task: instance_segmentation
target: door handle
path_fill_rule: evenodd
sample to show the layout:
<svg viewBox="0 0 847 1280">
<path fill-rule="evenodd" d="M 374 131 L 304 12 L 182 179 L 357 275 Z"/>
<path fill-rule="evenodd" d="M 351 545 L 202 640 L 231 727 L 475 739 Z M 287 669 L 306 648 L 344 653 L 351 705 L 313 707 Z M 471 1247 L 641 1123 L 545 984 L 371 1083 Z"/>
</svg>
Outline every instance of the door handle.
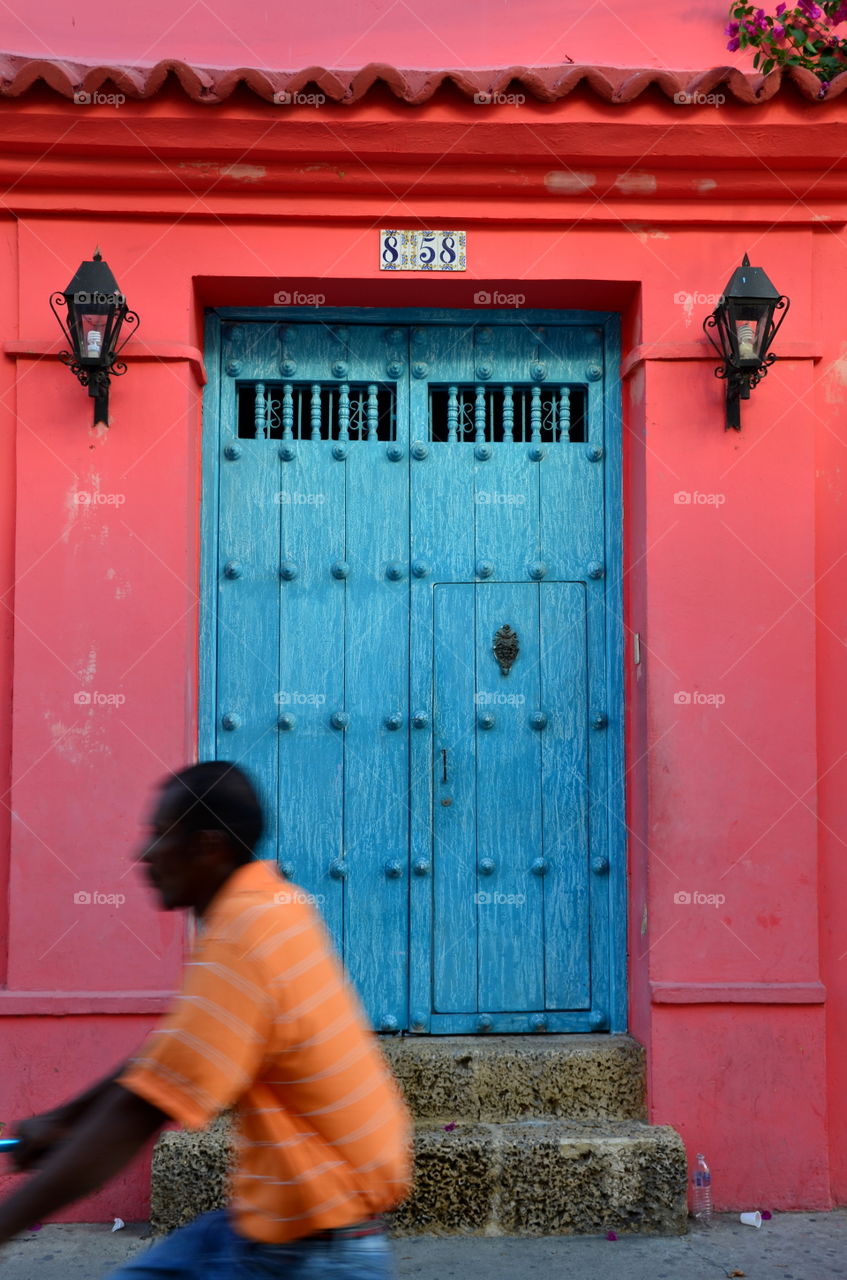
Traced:
<svg viewBox="0 0 847 1280">
<path fill-rule="evenodd" d="M 442 757 L 443 772 L 442 783 L 447 784 L 448 780 L 447 759 L 447 749 L 442 749 L 441 753 Z"/>
</svg>

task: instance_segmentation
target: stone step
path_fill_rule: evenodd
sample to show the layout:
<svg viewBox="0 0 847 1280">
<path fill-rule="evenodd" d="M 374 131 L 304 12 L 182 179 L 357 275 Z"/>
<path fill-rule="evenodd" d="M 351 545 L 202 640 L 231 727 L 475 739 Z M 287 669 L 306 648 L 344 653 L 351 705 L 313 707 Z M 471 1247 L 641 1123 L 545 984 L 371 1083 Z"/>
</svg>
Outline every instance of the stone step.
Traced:
<svg viewBox="0 0 847 1280">
<path fill-rule="evenodd" d="M 540 1036 L 383 1038 L 380 1043 L 415 1118 L 415 1187 L 410 1199 L 389 1216 L 393 1234 L 427 1233 L 493 1235 L 590 1234 L 605 1231 L 675 1234 L 687 1229 L 687 1167 L 682 1141 L 673 1129 L 645 1124 L 644 1049 L 630 1036 L 548 1035 Z M 158 1140 L 153 1157 L 151 1217 L 155 1232 L 168 1231 L 225 1202 L 227 1168 L 231 1156 L 229 1118 L 224 1116 L 202 1134 L 167 1131 Z"/>
<path fill-rule="evenodd" d="M 645 1055 L 643 1046 L 628 1035 L 562 1035 L 419 1037 L 384 1037 L 379 1041 L 416 1120 L 513 1121 L 534 1117 L 567 1118 L 580 1121 L 646 1119 Z"/>
<path fill-rule="evenodd" d="M 650 1126 L 638 1121 L 600 1121 L 580 1123 L 569 1120 L 530 1119 L 511 1123 L 418 1122 L 415 1133 L 415 1188 L 410 1198 L 389 1216 L 392 1235 L 435 1234 L 536 1236 L 550 1234 L 596 1234 L 612 1229 L 619 1233 L 682 1234 L 687 1228 L 687 1174 L 685 1149 L 678 1134 L 669 1126 Z M 227 1165 L 230 1154 L 228 1125 L 220 1120 L 203 1134 L 167 1131 L 158 1139 L 153 1158 L 151 1221 L 156 1233 L 174 1230 L 202 1212 L 224 1206 Z"/>
</svg>

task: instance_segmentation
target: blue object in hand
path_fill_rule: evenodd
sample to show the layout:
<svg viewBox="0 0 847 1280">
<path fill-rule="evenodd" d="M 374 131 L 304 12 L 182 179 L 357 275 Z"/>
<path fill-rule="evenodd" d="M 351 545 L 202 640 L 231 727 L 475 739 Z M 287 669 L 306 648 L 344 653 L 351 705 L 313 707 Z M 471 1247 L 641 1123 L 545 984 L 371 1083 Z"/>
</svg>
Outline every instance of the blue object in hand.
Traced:
<svg viewBox="0 0 847 1280">
<path fill-rule="evenodd" d="M 8 1151 L 20 1145 L 20 1139 L 0 1139 L 0 1151 Z"/>
</svg>

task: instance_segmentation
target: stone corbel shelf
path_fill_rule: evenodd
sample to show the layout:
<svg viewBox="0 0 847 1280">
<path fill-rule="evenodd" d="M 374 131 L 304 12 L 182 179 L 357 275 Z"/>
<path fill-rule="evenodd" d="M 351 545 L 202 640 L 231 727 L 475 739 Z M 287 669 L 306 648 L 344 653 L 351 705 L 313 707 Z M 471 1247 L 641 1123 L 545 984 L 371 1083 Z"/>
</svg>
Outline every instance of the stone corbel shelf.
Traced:
<svg viewBox="0 0 847 1280">
<path fill-rule="evenodd" d="M 175 993 L 162 991 L 40 991 L 0 990 L 0 1016 L 59 1016 L 101 1014 L 158 1014 L 167 1010 L 173 1002 Z"/>
<path fill-rule="evenodd" d="M 700 983 L 654 981 L 649 984 L 653 1004 L 726 1004 L 731 1003 L 746 1004 L 757 1003 L 780 1004 L 823 1004 L 826 999 L 826 987 L 819 981 L 797 982 Z"/>
<path fill-rule="evenodd" d="M 698 360 L 711 361 L 717 365 L 721 363 L 720 357 L 706 341 L 674 343 L 647 343 L 636 346 L 621 359 L 621 377 L 625 379 L 638 367 L 646 361 L 691 361 Z M 822 359 L 822 355 L 812 343 L 796 342 L 791 343 L 779 342 L 778 360 L 810 360 L 816 363 Z"/>
<path fill-rule="evenodd" d="M 188 361 L 192 366 L 197 384 L 202 387 L 208 380 L 202 353 L 197 347 L 183 344 L 156 340 L 151 342 L 131 341 L 121 350 L 120 358 L 133 361 L 169 362 L 174 361 Z M 12 340 L 3 343 L 3 351 L 9 358 L 36 358 L 57 356 L 67 345 L 58 340 Z"/>
</svg>

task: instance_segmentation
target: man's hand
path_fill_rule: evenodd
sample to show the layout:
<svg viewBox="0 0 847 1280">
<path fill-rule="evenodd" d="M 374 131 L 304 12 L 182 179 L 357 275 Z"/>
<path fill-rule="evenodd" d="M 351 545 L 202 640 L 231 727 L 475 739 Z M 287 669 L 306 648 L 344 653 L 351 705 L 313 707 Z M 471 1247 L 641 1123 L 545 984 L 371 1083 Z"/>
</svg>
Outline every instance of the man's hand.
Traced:
<svg viewBox="0 0 847 1280">
<path fill-rule="evenodd" d="M 66 1140 L 71 1132 L 73 1126 L 53 1113 L 49 1112 L 23 1121 L 13 1130 L 13 1136 L 20 1140 L 20 1146 L 10 1150 L 8 1154 L 17 1172 L 26 1172 L 36 1167 L 42 1159 L 60 1143 Z"/>
<path fill-rule="evenodd" d="M 32 1177 L 0 1204 L 0 1246 L 32 1223 L 92 1192 L 122 1169 L 170 1117 L 152 1104 L 117 1084 L 110 1084 L 101 1097 L 73 1127 L 65 1140 L 54 1144 L 46 1156 L 42 1149 L 42 1159 Z"/>
</svg>

